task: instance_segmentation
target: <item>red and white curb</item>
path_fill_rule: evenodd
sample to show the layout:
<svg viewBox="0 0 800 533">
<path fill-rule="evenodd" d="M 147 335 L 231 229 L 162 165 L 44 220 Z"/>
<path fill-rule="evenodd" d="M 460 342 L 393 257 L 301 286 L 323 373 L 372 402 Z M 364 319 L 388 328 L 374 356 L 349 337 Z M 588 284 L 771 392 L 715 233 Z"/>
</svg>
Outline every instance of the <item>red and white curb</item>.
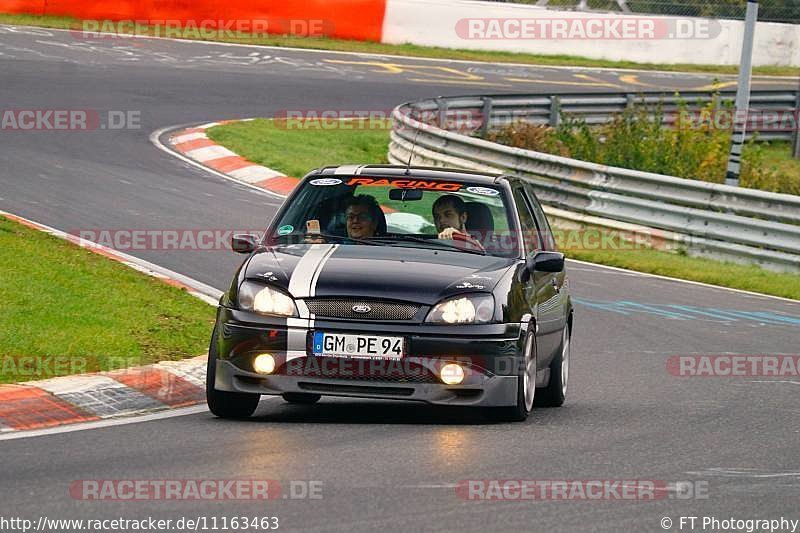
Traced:
<svg viewBox="0 0 800 533">
<path fill-rule="evenodd" d="M 205 131 L 214 126 L 255 120 L 249 119 L 219 121 L 179 130 L 171 134 L 168 141 L 172 150 L 163 146 L 159 139 L 164 130 L 160 130 L 151 135 L 151 140 L 156 146 L 225 178 L 258 188 L 283 199 L 300 183 L 298 178 L 286 176 L 275 170 L 251 162 L 208 138 Z M 391 213 L 395 210 L 381 204 L 381 209 L 386 213 Z"/>
<path fill-rule="evenodd" d="M 0 385 L 0 434 L 17 431 L 42 429 L 69 424 L 84 423 L 125 416 L 130 416 L 172 408 L 193 406 L 205 401 L 204 381 L 206 370 L 206 355 L 190 359 L 113 371 L 62 377 L 13 385 Z"/>
<path fill-rule="evenodd" d="M 151 365 L 97 373 L 62 377 L 10 385 L 0 385 L 0 435 L 26 430 L 37 430 L 70 424 L 77 424 L 200 404 L 205 400 L 206 355 L 179 361 L 166 361 Z M 16 215 L 0 210 L 0 216 L 67 241 L 121 263 L 173 286 L 184 289 L 190 294 L 216 307 L 222 292 L 210 286 L 149 262 Z"/>
<path fill-rule="evenodd" d="M 188 159 L 237 181 L 260 188 L 277 196 L 284 197 L 288 195 L 299 182 L 298 178 L 287 176 L 278 171 L 251 162 L 228 149 L 216 143 L 207 136 L 206 130 L 216 126 L 240 121 L 231 120 L 209 123 L 180 130 L 170 135 L 169 142 L 171 148 Z M 243 119 L 242 121 L 250 121 L 255 119 Z"/>
</svg>

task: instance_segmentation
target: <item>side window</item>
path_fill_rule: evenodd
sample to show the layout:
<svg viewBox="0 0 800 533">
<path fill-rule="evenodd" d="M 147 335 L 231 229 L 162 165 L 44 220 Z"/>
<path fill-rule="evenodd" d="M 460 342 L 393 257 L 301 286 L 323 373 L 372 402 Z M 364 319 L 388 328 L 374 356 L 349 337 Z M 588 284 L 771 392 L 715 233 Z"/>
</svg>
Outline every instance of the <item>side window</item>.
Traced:
<svg viewBox="0 0 800 533">
<path fill-rule="evenodd" d="M 539 228 L 542 241 L 544 245 L 544 250 L 551 251 L 556 251 L 557 248 L 553 233 L 541 206 L 536 198 L 531 186 L 526 183 L 525 188 L 526 195 L 532 208 L 536 223 Z"/>
<path fill-rule="evenodd" d="M 523 241 L 526 254 L 541 249 L 538 236 L 537 226 L 534 218 L 531 213 L 526 197 L 521 187 L 513 187 L 513 194 L 518 214 L 519 214 L 521 228 L 523 236 Z"/>
</svg>

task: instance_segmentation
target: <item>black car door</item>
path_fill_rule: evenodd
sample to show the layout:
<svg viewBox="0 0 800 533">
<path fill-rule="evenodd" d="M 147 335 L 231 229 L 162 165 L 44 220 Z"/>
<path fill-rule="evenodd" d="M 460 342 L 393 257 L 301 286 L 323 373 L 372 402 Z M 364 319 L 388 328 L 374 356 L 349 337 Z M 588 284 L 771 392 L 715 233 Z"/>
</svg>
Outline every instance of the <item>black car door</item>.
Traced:
<svg viewBox="0 0 800 533">
<path fill-rule="evenodd" d="M 560 344 L 560 321 L 558 305 L 559 301 L 556 285 L 556 274 L 544 272 L 533 272 L 530 277 L 525 288 L 526 296 L 537 325 L 537 342 L 540 367 L 548 362 Z M 521 183 L 512 185 L 512 190 L 523 235 L 523 240 L 526 257 L 544 249 L 541 233 L 534 217 L 530 202 Z"/>
<path fill-rule="evenodd" d="M 556 293 L 556 302 L 552 303 L 557 312 L 553 315 L 553 320 L 558 322 L 557 326 L 558 338 L 556 342 L 556 348 L 560 347 L 561 332 L 566 325 L 569 311 L 569 291 L 566 270 L 553 274 L 552 282 Z M 529 183 L 524 183 L 524 188 L 528 199 L 530 203 L 535 220 L 541 236 L 542 244 L 543 249 L 549 251 L 559 251 L 553 233 L 541 205 L 536 197 L 532 187 Z"/>
</svg>

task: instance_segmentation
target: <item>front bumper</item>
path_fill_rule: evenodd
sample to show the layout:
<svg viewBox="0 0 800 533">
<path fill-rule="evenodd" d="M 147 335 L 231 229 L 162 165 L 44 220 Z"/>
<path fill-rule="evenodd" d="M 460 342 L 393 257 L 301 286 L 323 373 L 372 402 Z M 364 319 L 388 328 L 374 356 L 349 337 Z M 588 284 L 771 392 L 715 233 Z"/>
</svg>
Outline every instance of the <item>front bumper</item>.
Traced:
<svg viewBox="0 0 800 533">
<path fill-rule="evenodd" d="M 217 319 L 218 338 L 215 388 L 224 391 L 276 395 L 287 393 L 306 393 L 339 396 L 417 401 L 440 405 L 508 406 L 516 404 L 519 361 L 527 328 L 526 324 L 493 324 L 473 326 L 444 326 L 412 323 L 336 320 L 285 319 L 265 317 L 220 306 Z M 406 352 L 400 361 L 380 360 L 359 360 L 317 357 L 312 354 L 310 339 L 312 333 L 319 330 L 332 333 L 356 333 L 378 335 L 403 336 L 406 340 Z M 441 367 L 450 362 L 457 362 L 467 370 L 465 380 L 459 385 L 446 385 L 438 378 Z M 275 374 L 264 375 L 253 372 L 252 361 L 256 354 L 266 352 L 274 356 L 277 363 Z"/>
</svg>

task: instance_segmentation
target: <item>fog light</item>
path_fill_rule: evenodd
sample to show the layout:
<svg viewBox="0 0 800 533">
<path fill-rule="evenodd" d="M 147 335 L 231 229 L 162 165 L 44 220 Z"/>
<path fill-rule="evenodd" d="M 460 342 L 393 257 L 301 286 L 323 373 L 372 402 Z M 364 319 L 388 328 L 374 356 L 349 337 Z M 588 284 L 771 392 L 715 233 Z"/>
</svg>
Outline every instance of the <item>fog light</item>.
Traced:
<svg viewBox="0 0 800 533">
<path fill-rule="evenodd" d="M 270 374 L 274 371 L 276 366 L 274 357 L 271 354 L 266 353 L 256 356 L 253 362 L 253 367 L 255 371 L 260 374 Z"/>
<path fill-rule="evenodd" d="M 452 363 L 443 366 L 440 371 L 440 378 L 445 384 L 452 385 L 456 385 L 462 383 L 465 377 L 465 372 L 461 365 Z"/>
</svg>

